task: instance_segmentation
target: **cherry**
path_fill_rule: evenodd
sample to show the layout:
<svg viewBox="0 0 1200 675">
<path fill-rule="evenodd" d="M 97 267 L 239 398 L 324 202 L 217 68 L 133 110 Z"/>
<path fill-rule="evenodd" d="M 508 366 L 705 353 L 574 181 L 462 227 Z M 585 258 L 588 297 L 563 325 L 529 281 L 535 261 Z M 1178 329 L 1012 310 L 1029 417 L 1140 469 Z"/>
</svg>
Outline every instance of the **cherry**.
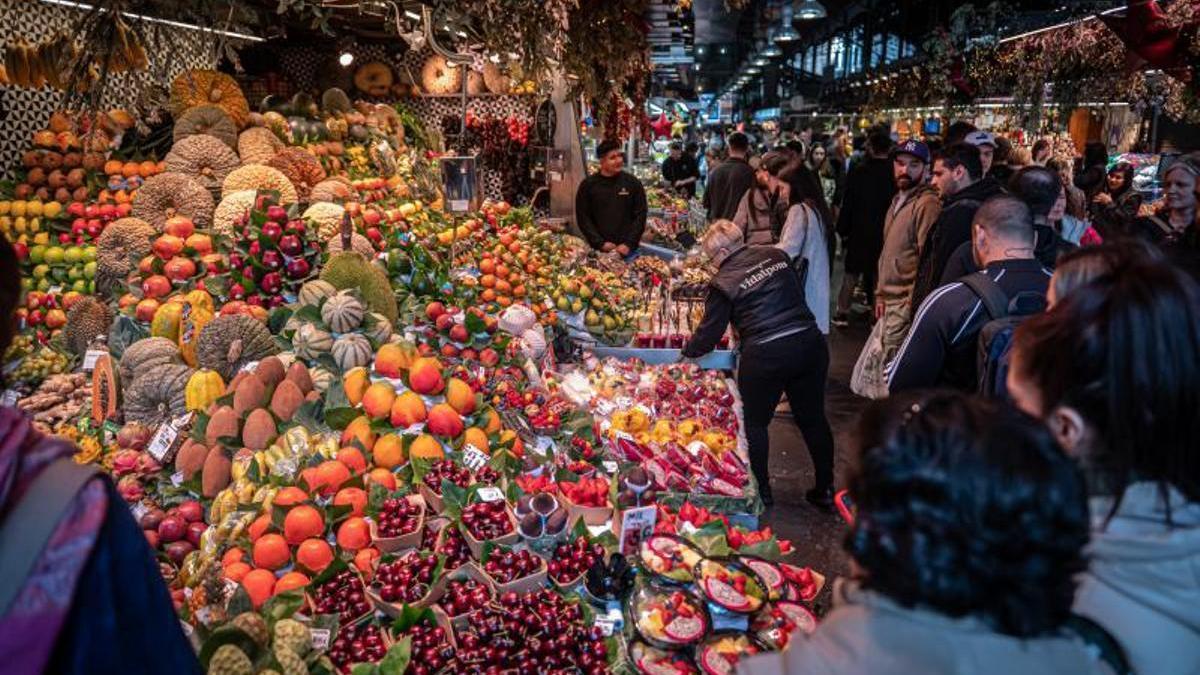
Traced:
<svg viewBox="0 0 1200 675">
<path fill-rule="evenodd" d="M 397 559 L 381 565 L 377 568 L 373 585 L 383 600 L 393 603 L 418 601 L 428 593 L 438 558 L 432 553 L 423 554 L 416 551 L 410 551 Z"/>
<path fill-rule="evenodd" d="M 397 537 L 415 531 L 419 523 L 421 508 L 416 504 L 401 498 L 388 498 L 384 502 L 376 519 L 379 535 L 385 537 Z"/>
<path fill-rule="evenodd" d="M 490 502 L 477 502 L 466 507 L 462 514 L 462 522 L 467 529 L 475 539 L 482 541 L 498 538 L 514 531 L 513 523 L 506 509 L 506 503 L 502 500 Z"/>
<path fill-rule="evenodd" d="M 344 570 L 312 591 L 317 613 L 338 613 L 341 621 L 346 622 L 362 616 L 370 611 L 370 606 L 366 598 L 362 579 L 349 570 Z"/>
</svg>

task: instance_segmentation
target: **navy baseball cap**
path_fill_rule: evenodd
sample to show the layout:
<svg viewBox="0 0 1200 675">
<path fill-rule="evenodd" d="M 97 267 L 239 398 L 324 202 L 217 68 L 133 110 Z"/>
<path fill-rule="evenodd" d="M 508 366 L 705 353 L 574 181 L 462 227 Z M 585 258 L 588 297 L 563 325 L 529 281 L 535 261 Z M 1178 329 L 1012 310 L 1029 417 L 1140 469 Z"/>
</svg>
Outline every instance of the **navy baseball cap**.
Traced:
<svg viewBox="0 0 1200 675">
<path fill-rule="evenodd" d="M 920 141 L 911 139 L 902 143 L 895 145 L 889 154 L 893 158 L 900 154 L 908 154 L 917 158 L 928 164 L 931 160 L 931 154 L 927 145 Z"/>
</svg>

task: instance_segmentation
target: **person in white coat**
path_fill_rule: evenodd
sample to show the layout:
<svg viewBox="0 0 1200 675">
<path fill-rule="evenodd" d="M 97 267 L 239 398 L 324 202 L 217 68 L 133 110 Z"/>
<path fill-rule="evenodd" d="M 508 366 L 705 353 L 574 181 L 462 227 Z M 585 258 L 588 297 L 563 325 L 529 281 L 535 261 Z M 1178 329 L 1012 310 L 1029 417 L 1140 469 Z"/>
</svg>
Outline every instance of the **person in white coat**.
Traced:
<svg viewBox="0 0 1200 675">
<path fill-rule="evenodd" d="M 1161 675 L 1200 673 L 1200 452 L 1200 290 L 1190 278 L 1159 259 L 1131 250 L 1125 263 L 1058 298 L 1050 311 L 1026 321 L 1015 331 L 1008 387 L 1015 404 L 1044 420 L 1066 450 L 1078 458 L 1089 480 L 1093 526 L 1089 566 L 1076 596 L 1075 611 L 1103 626 L 1123 646 L 1134 672 Z"/>
<path fill-rule="evenodd" d="M 832 216 L 819 181 L 815 173 L 802 163 L 795 163 L 780 173 L 780 178 L 788 184 L 789 205 L 786 218 L 777 247 L 784 251 L 805 270 L 805 299 L 816 320 L 817 325 L 823 334 L 829 334 L 830 318 L 830 274 L 829 229 L 832 223 Z"/>
<path fill-rule="evenodd" d="M 852 577 L 834 585 L 834 607 L 809 635 L 793 634 L 787 650 L 745 658 L 738 666 L 739 675 L 820 674 L 921 675 L 1081 675 L 1112 672 L 1068 626 L 1079 573 L 1084 569 L 1088 524 L 1084 477 L 1038 421 L 1002 403 L 954 392 L 901 395 L 871 404 L 860 423 L 858 466 L 848 485 L 857 512 L 845 545 L 852 559 Z"/>
</svg>

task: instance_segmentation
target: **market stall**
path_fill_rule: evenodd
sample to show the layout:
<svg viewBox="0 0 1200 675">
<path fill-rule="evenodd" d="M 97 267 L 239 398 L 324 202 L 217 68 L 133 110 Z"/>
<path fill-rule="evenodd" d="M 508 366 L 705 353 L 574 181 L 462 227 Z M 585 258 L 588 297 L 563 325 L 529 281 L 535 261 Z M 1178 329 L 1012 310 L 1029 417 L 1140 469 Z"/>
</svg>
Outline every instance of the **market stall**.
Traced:
<svg viewBox="0 0 1200 675">
<path fill-rule="evenodd" d="M 203 666 L 212 673 L 730 672 L 741 655 L 784 648 L 792 630 L 816 627 L 811 604 L 825 580 L 789 558 L 796 550 L 757 521 L 761 506 L 749 465 L 728 343 L 709 362 L 677 364 L 678 351 L 698 319 L 707 272 L 703 260 L 684 253 L 676 235 L 690 227 L 691 205 L 656 195 L 654 229 L 667 249 L 627 262 L 595 254 L 582 241 L 544 228 L 529 209 L 496 198 L 457 214 L 443 183 L 442 158 L 467 153 L 502 175 L 528 141 L 528 117 L 468 104 L 468 117 L 430 122 L 455 113 L 410 87 L 359 96 L 373 81 L 262 106 L 247 99 L 242 82 L 216 69 L 188 67 L 170 75 L 169 99 L 154 117 L 120 100 L 50 112 L 23 139 L 12 183 L 0 186 L 0 228 L 18 250 L 24 286 L 19 337 L 4 355 L 4 404 L 19 406 L 44 430 L 77 444 L 76 460 L 108 471 L 160 561 L 161 572 Z M 16 58 L 23 86 L 35 64 L 43 83 L 61 75 L 31 45 Z M 472 96 L 525 109 L 522 80 L 504 81 L 504 90 Z"/>
</svg>

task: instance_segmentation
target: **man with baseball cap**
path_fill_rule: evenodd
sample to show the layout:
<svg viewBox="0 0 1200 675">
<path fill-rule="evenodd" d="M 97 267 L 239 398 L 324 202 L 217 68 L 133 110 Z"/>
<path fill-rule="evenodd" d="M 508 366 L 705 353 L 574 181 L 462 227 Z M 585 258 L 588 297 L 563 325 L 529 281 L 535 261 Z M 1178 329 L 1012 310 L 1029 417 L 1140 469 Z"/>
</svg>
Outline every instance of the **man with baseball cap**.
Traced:
<svg viewBox="0 0 1200 675">
<path fill-rule="evenodd" d="M 920 255 L 928 234 L 940 211 L 938 193 L 925 181 L 931 157 L 927 144 L 916 140 L 907 140 L 893 147 L 890 154 L 897 192 L 890 205 L 884 223 L 882 252 L 878 262 L 878 274 L 875 295 L 875 310 L 876 324 L 856 364 L 851 386 L 856 393 L 873 398 L 886 396 L 886 367 L 898 350 L 904 339 L 911 321 L 910 298 Z"/>
</svg>

